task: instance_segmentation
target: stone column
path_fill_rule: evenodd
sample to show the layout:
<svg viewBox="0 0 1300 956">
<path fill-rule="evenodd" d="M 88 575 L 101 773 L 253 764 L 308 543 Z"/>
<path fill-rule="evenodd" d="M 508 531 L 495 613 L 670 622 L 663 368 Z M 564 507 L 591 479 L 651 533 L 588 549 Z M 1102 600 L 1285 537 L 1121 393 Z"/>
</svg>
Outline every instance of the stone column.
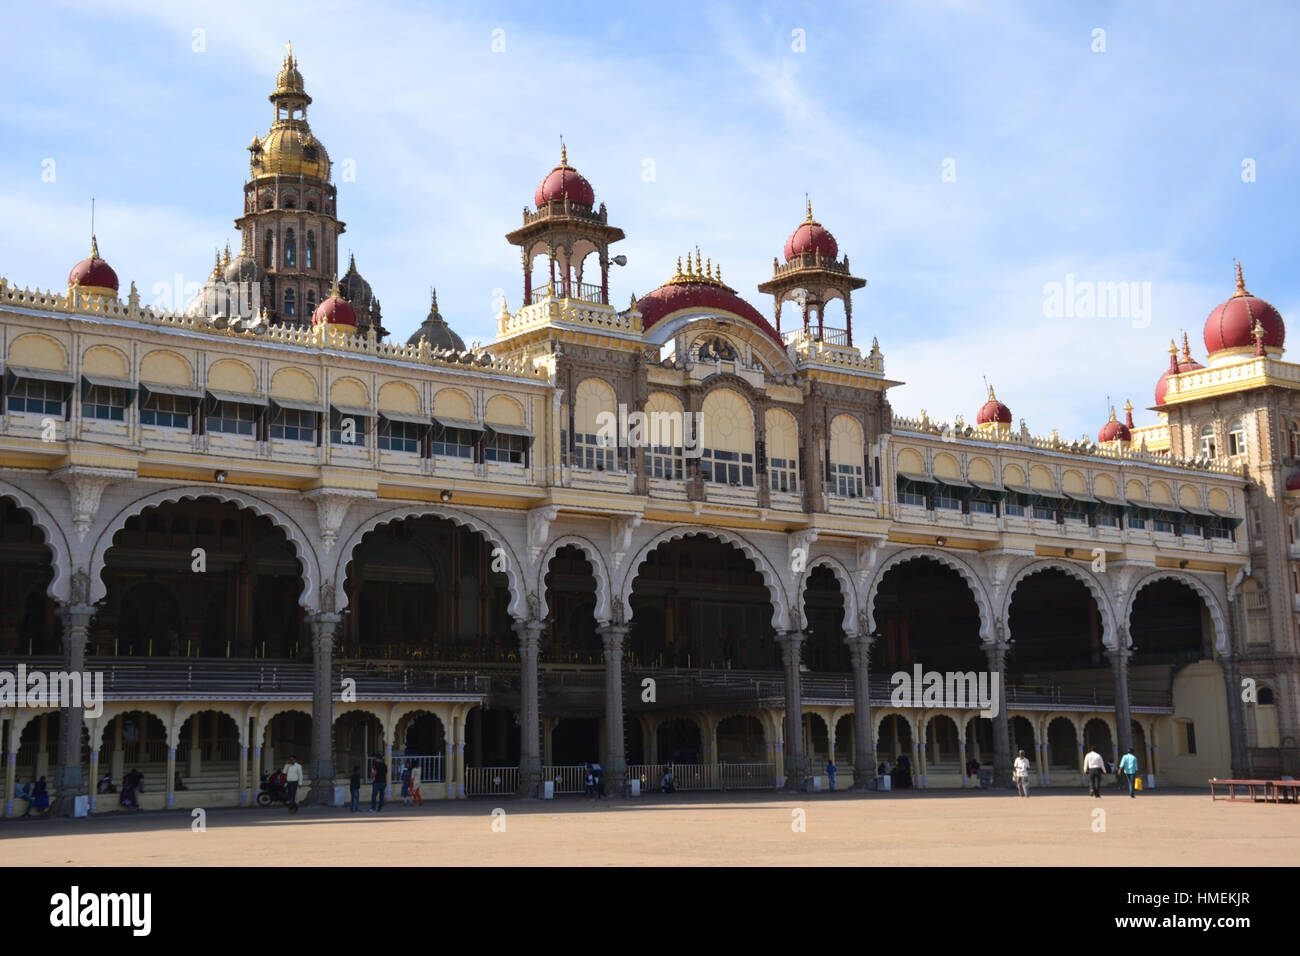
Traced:
<svg viewBox="0 0 1300 956">
<path fill-rule="evenodd" d="M 312 784 L 311 802 L 318 805 L 333 805 L 334 792 L 333 729 L 333 686 L 332 655 L 336 629 L 342 617 L 337 613 L 327 611 L 312 615 L 309 622 L 312 634 L 313 681 L 312 732 L 312 765 L 310 769 Z"/>
<path fill-rule="evenodd" d="M 629 629 L 627 625 L 613 623 L 600 627 L 599 632 L 603 647 L 605 670 L 605 751 L 604 758 L 605 778 L 608 783 L 608 792 L 612 795 L 623 794 L 627 773 L 624 731 L 623 681 L 622 663 L 624 650 L 624 642 Z"/>
<path fill-rule="evenodd" d="M 176 767 L 176 748 L 170 745 L 167 750 L 166 789 L 165 807 L 169 809 L 174 807 L 175 801 L 175 790 L 174 790 Z"/>
<path fill-rule="evenodd" d="M 520 730 L 521 734 L 519 796 L 534 797 L 539 795 L 541 776 L 539 688 L 539 659 L 541 634 L 544 626 L 540 619 L 516 620 L 516 627 L 519 633 L 521 676 L 520 699 Z"/>
<path fill-rule="evenodd" d="M 96 809 L 97 801 L 97 786 L 99 778 L 99 759 L 100 751 L 98 747 L 92 747 L 90 757 L 90 771 L 88 783 L 89 799 L 89 807 L 92 812 Z"/>
<path fill-rule="evenodd" d="M 59 751 L 58 763 L 54 777 L 54 788 L 57 794 L 56 813 L 63 816 L 73 815 L 74 796 L 90 792 L 82 775 L 81 756 L 81 737 L 83 726 L 83 705 L 85 690 L 83 687 L 83 700 L 61 701 Z M 83 603 L 64 604 L 61 608 L 63 636 L 63 665 L 68 674 L 80 674 L 83 681 L 89 678 L 85 668 L 85 648 L 90 622 L 95 612 L 95 606 Z"/>
<path fill-rule="evenodd" d="M 444 793 L 447 799 L 454 799 L 456 795 L 455 750 L 455 742 L 460 721 L 454 714 L 446 725 L 444 748 Z M 434 787 L 430 786 L 431 792 Z"/>
<path fill-rule="evenodd" d="M 239 755 L 239 786 L 240 790 L 239 799 L 239 805 L 244 806 L 248 805 L 249 799 L 249 768 L 248 762 L 249 752 L 249 747 L 241 745 Z"/>
<path fill-rule="evenodd" d="M 466 729 L 468 714 L 459 723 L 457 733 L 457 740 L 455 750 L 455 771 L 456 791 L 454 795 L 457 799 L 467 797 L 466 784 L 465 743 Z"/>
<path fill-rule="evenodd" d="M 854 768 L 852 790 L 867 790 L 873 788 L 876 775 L 876 764 L 873 743 L 874 735 L 870 708 L 869 659 L 873 638 L 865 633 L 845 637 L 849 647 L 854 679 Z"/>
<path fill-rule="evenodd" d="M 1225 678 L 1231 767 L 1233 778 L 1244 778 L 1250 775 L 1246 742 L 1244 706 L 1238 658 L 1234 655 L 1221 658 Z"/>
<path fill-rule="evenodd" d="M 802 631 L 779 631 L 776 638 L 782 652 L 785 680 L 785 746 L 784 761 L 787 790 L 802 791 L 806 790 L 809 773 L 808 763 L 803 742 L 800 659 L 802 645 L 808 635 Z"/>
<path fill-rule="evenodd" d="M 1114 673 L 1116 735 L 1119 756 L 1125 755 L 1132 746 L 1132 726 L 1128 677 L 1128 663 L 1132 652 L 1127 643 L 1128 637 L 1126 628 L 1120 627 L 1116 633 L 1117 647 L 1109 652 Z"/>
<path fill-rule="evenodd" d="M 997 713 L 992 719 L 994 744 L 994 785 L 1011 785 L 1010 727 L 1006 701 L 1005 659 L 1008 646 L 1005 641 L 996 640 L 984 643 L 990 673 L 997 675 L 998 690 Z"/>
<path fill-rule="evenodd" d="M 4 805 L 5 809 L 4 816 L 13 816 L 16 781 L 16 753 L 13 747 L 6 755 L 5 788 Z"/>
</svg>

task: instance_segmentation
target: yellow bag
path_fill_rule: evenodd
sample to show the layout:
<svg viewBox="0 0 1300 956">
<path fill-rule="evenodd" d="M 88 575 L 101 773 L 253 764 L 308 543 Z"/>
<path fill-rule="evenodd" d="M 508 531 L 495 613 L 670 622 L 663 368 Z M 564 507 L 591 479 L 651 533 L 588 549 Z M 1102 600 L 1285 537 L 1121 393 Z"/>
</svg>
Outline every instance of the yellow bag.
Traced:
<svg viewBox="0 0 1300 956">
<path fill-rule="evenodd" d="M 1139 791 L 1143 789 L 1142 780 L 1140 776 L 1135 778 L 1134 785 L 1134 789 Z"/>
</svg>

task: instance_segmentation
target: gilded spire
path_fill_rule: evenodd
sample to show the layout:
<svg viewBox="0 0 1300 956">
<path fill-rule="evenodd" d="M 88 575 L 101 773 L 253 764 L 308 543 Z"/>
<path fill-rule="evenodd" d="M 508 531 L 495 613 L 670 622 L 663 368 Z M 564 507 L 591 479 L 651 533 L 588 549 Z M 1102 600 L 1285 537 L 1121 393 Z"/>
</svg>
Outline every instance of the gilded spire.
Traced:
<svg viewBox="0 0 1300 956">
<path fill-rule="evenodd" d="M 1233 297 L 1245 296 L 1251 294 L 1245 289 L 1244 282 L 1241 262 L 1237 259 L 1236 264 L 1236 290 Z"/>
<path fill-rule="evenodd" d="M 561 166 L 567 166 L 567 148 L 562 136 L 561 139 Z"/>
<path fill-rule="evenodd" d="M 222 259 L 222 266 L 228 266 L 231 262 L 231 254 L 229 240 L 225 244 L 224 253 Z"/>
<path fill-rule="evenodd" d="M 341 297 L 341 292 L 337 276 L 336 274 L 333 278 L 331 289 L 329 295 L 330 298 Z"/>
<path fill-rule="evenodd" d="M 294 63 L 292 52 L 291 40 L 286 43 L 286 53 L 284 61 L 284 67 L 292 67 Z"/>
<path fill-rule="evenodd" d="M 1127 400 L 1124 407 L 1126 414 L 1125 424 L 1128 428 L 1132 429 L 1134 425 L 1132 414 L 1134 405 L 1133 407 L 1131 400 Z"/>
<path fill-rule="evenodd" d="M 97 246 L 97 240 L 94 234 L 92 232 L 92 241 L 91 258 L 94 259 L 100 258 Z"/>
<path fill-rule="evenodd" d="M 1109 421 L 1113 422 L 1118 421 L 1116 413 L 1115 406 L 1111 404 L 1110 409 L 1110 416 Z"/>
<path fill-rule="evenodd" d="M 814 222 L 810 198 L 806 195 L 807 216 L 805 221 L 809 223 Z"/>
<path fill-rule="evenodd" d="M 1188 333 L 1184 330 L 1183 335 L 1183 344 L 1182 357 L 1184 361 L 1190 363 L 1191 361 Z"/>
<path fill-rule="evenodd" d="M 678 277 L 682 275 L 682 261 L 680 256 L 678 255 L 676 265 L 676 272 L 675 277 Z"/>
<path fill-rule="evenodd" d="M 431 314 L 438 314 L 438 309 L 436 292 L 436 288 L 431 286 Z"/>
<path fill-rule="evenodd" d="M 699 248 L 697 246 L 696 254 L 694 275 L 698 276 L 702 275 L 701 256 Z"/>
</svg>

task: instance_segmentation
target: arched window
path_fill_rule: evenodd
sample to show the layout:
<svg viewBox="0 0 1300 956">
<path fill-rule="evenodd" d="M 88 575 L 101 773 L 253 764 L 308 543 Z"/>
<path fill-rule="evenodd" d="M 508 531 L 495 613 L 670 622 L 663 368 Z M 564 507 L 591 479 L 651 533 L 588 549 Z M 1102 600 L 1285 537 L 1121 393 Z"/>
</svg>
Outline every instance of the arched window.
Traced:
<svg viewBox="0 0 1300 956">
<path fill-rule="evenodd" d="M 1232 457 L 1246 455 L 1246 435 L 1242 419 L 1235 419 L 1228 425 L 1228 455 Z"/>
<path fill-rule="evenodd" d="M 616 402 L 614 390 L 601 379 L 590 378 L 582 381 L 575 390 L 571 463 L 574 467 L 588 470 L 611 471 L 615 468 L 615 455 L 617 447 Z"/>
<path fill-rule="evenodd" d="M 770 488 L 773 492 L 792 493 L 798 492 L 798 428 L 794 417 L 788 412 L 778 409 L 769 409 L 765 414 L 765 442 L 766 466 Z"/>
<path fill-rule="evenodd" d="M 309 232 L 307 237 L 305 267 L 310 270 L 314 268 L 315 262 L 315 240 L 314 233 Z"/>
<path fill-rule="evenodd" d="M 264 236 L 263 264 L 265 268 L 273 269 L 275 265 L 273 258 L 274 251 L 273 234 L 268 231 Z"/>
<path fill-rule="evenodd" d="M 837 415 L 831 422 L 829 452 L 827 458 L 827 492 L 844 497 L 856 498 L 864 496 L 864 450 L 863 433 L 860 423 L 850 415 Z"/>
<path fill-rule="evenodd" d="M 1246 639 L 1249 644 L 1268 644 L 1270 640 L 1269 631 L 1269 614 L 1267 593 L 1254 578 L 1248 578 L 1243 585 L 1246 620 Z"/>
<path fill-rule="evenodd" d="M 296 243 L 294 231 L 290 229 L 286 231 L 284 254 L 284 263 L 287 267 L 291 267 L 295 266 L 296 252 Z"/>
<path fill-rule="evenodd" d="M 285 291 L 284 300 L 284 316 L 291 317 L 296 315 L 294 290 L 290 289 Z"/>
<path fill-rule="evenodd" d="M 308 290 L 306 297 L 306 313 L 309 315 L 314 314 L 315 308 L 315 292 Z"/>
<path fill-rule="evenodd" d="M 297 202 L 296 197 L 292 195 L 288 195 L 285 199 L 284 208 L 289 209 L 297 209 Z"/>
<path fill-rule="evenodd" d="M 752 409 L 739 393 L 725 388 L 716 388 L 705 397 L 701 410 L 700 469 L 706 482 L 743 487 L 754 487 L 755 426 Z"/>
<path fill-rule="evenodd" d="M 315 200 L 308 200 L 306 205 L 306 209 L 313 212 L 317 211 L 317 206 Z"/>
<path fill-rule="evenodd" d="M 1202 428 L 1199 436 L 1200 442 L 1200 455 L 1212 459 L 1217 458 L 1217 448 L 1213 428 L 1211 425 L 1207 425 Z"/>
</svg>

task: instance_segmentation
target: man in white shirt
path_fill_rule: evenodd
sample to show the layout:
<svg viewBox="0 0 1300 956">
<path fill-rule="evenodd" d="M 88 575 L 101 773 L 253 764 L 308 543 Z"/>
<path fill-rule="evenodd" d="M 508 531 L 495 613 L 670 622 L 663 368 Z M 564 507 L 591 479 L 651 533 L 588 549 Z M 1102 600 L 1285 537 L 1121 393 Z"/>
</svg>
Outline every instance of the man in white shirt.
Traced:
<svg viewBox="0 0 1300 956">
<path fill-rule="evenodd" d="M 288 762 L 282 769 L 287 785 L 289 813 L 296 813 L 298 809 L 296 798 L 297 791 L 303 779 L 303 769 L 297 761 L 296 756 L 291 755 Z"/>
<path fill-rule="evenodd" d="M 1013 763 L 1013 776 L 1016 782 L 1019 796 L 1028 798 L 1028 785 L 1030 764 L 1023 750 L 1019 750 L 1019 755 Z"/>
<path fill-rule="evenodd" d="M 1105 760 L 1096 752 L 1095 748 L 1090 748 L 1085 756 L 1084 767 L 1089 782 L 1090 796 L 1101 797 L 1102 775 L 1105 769 Z"/>
</svg>

